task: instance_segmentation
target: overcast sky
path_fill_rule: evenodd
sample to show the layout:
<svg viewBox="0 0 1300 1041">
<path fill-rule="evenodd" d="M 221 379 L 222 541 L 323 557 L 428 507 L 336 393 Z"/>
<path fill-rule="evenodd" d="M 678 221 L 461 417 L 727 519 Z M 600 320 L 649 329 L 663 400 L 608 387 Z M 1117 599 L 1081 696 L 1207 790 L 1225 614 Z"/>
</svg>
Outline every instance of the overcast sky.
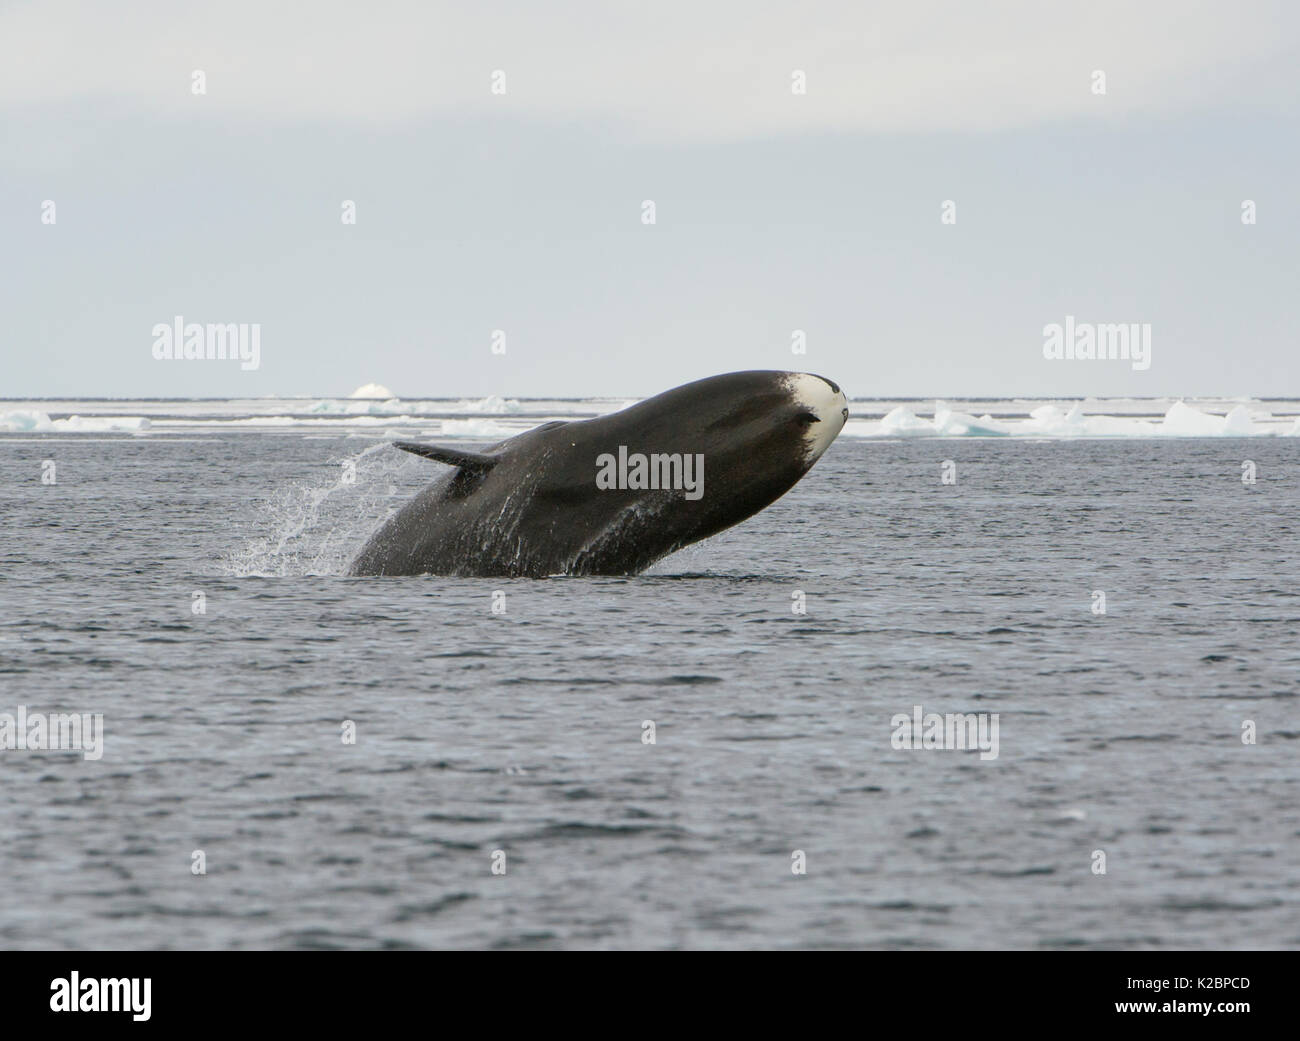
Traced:
<svg viewBox="0 0 1300 1041">
<path fill-rule="evenodd" d="M 645 395 L 700 376 L 741 368 L 801 368 L 833 376 L 852 395 L 1300 395 L 1296 305 L 1300 280 L 1300 5 L 1284 2 L 740 3 L 322 3 L 45 0 L 0 6 L 0 397 L 341 395 L 374 380 L 403 396 Z M 154 325 L 185 321 L 260 324 L 261 367 L 245 372 L 235 362 L 154 360 Z M 1150 323 L 1152 364 L 1044 359 L 1044 326 L 1069 316 L 1083 323 Z M 791 354 L 792 331 L 806 332 L 807 354 Z M 491 353 L 492 330 L 505 331 L 505 354 Z M 956 224 L 941 223 L 944 200 L 955 202 Z M 341 221 L 344 200 L 355 202 L 356 224 Z M 1256 224 L 1242 223 L 1243 201 L 1255 203 Z M 655 201 L 655 224 L 643 223 L 643 201 Z M 791 91 L 796 69 L 806 75 L 806 94 Z"/>
</svg>

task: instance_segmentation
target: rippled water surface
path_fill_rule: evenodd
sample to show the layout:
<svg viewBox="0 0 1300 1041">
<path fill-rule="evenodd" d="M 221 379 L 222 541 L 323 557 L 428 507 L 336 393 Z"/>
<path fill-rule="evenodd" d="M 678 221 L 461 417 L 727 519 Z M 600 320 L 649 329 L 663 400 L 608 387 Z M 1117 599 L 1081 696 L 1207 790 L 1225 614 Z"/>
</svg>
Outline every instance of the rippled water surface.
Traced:
<svg viewBox="0 0 1300 1041">
<path fill-rule="evenodd" d="M 839 441 L 790 495 L 748 522 L 630 579 L 471 580 L 342 578 L 339 571 L 375 522 L 439 469 L 363 439 L 253 431 L 197 437 L 0 437 L 0 710 L 103 712 L 107 740 L 99 762 L 69 752 L 1 751 L 0 946 L 24 948 L 505 947 L 1293 947 L 1300 944 L 1300 569 L 1297 441 Z M 999 713 L 999 754 L 891 748 L 892 715 L 924 711 Z M 940 484 L 943 460 L 956 463 L 957 485 Z M 44 459 L 56 461 L 57 484 L 40 483 Z M 1253 487 L 1240 480 L 1245 457 L 1259 470 Z M 205 852 L 207 875 L 191 874 L 193 851 Z M 807 874 L 791 873 L 794 850 L 806 854 Z M 506 874 L 492 874 L 493 851 L 505 851 Z M 343 720 L 356 723 L 356 744 L 341 741 Z"/>
</svg>

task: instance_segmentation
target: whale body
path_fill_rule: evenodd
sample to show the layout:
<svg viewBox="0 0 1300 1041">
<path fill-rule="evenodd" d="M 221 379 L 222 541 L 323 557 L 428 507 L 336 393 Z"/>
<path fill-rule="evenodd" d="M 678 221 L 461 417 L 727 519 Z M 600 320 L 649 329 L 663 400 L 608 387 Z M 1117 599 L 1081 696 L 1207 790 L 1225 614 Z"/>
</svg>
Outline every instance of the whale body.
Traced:
<svg viewBox="0 0 1300 1041">
<path fill-rule="evenodd" d="M 746 519 L 785 494 L 809 470 L 842 429 L 848 417 L 847 399 L 835 382 L 813 374 L 772 371 L 747 371 L 710 377 L 672 389 L 610 415 L 588 420 L 547 423 L 477 453 L 446 446 L 395 441 L 396 447 L 454 467 L 401 508 L 373 534 L 350 565 L 349 575 L 416 575 L 540 577 L 555 575 L 629 575 L 638 573 L 666 555 Z"/>
</svg>

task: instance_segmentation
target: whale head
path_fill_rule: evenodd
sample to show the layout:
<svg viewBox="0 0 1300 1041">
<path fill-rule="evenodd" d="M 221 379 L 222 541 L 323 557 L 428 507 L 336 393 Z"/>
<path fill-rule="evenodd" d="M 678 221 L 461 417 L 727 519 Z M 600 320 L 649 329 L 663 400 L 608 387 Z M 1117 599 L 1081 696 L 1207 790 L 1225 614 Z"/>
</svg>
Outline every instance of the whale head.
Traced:
<svg viewBox="0 0 1300 1041">
<path fill-rule="evenodd" d="M 791 373 L 785 382 L 795 406 L 799 411 L 794 420 L 803 427 L 803 441 L 809 466 L 816 462 L 842 430 L 849 416 L 847 400 L 839 385 L 825 377 L 807 373 Z"/>
<path fill-rule="evenodd" d="M 781 497 L 809 471 L 843 429 L 849 413 L 846 398 L 839 385 L 824 377 L 808 373 L 758 370 L 724 374 L 691 382 L 594 421 L 571 424 L 555 432 L 562 445 L 584 467 L 591 458 L 611 459 L 621 450 L 646 456 L 678 455 L 696 460 L 703 475 L 702 492 L 686 496 L 661 495 L 657 498 L 677 503 L 658 515 L 665 528 L 694 540 L 739 522 Z"/>
<path fill-rule="evenodd" d="M 824 376 L 808 373 L 759 370 L 726 374 L 699 380 L 649 399 L 623 413 L 636 425 L 655 430 L 654 436 L 712 457 L 718 471 L 725 467 L 753 478 L 801 476 L 818 460 L 842 430 L 848 418 L 848 401 L 838 384 Z"/>
</svg>

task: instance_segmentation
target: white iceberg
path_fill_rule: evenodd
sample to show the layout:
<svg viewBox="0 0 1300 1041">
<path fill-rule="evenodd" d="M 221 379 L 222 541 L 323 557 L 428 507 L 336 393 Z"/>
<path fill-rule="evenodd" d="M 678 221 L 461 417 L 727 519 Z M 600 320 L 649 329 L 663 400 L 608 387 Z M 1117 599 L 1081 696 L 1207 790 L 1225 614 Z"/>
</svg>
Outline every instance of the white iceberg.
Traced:
<svg viewBox="0 0 1300 1041">
<path fill-rule="evenodd" d="M 1257 432 L 1254 421 L 1246 408 L 1243 404 L 1238 404 L 1224 417 L 1222 432 L 1223 436 L 1254 436 Z"/>
<path fill-rule="evenodd" d="M 907 406 L 899 405 L 886 414 L 880 421 L 879 433 L 888 435 L 903 436 L 931 435 L 935 433 L 934 425 L 930 422 L 915 415 Z"/>
<path fill-rule="evenodd" d="M 34 410 L 15 410 L 0 414 L 0 431 L 9 432 L 20 432 L 50 430 L 54 428 L 52 422 L 46 413 Z"/>
<path fill-rule="evenodd" d="M 490 395 L 478 401 L 461 400 L 456 407 L 456 411 L 478 414 L 491 414 L 496 415 L 518 413 L 521 409 L 520 402 L 516 399 L 505 399 L 496 395 Z"/>
<path fill-rule="evenodd" d="M 936 401 L 933 425 L 935 432 L 940 436 L 1005 436 L 1008 432 L 1007 428 L 987 414 L 978 419 L 968 414 L 953 411 L 941 402 Z"/>
<path fill-rule="evenodd" d="M 1204 413 L 1182 401 L 1178 401 L 1171 405 L 1157 431 L 1164 436 L 1190 437 L 1222 436 L 1225 432 L 1225 418 Z"/>
<path fill-rule="evenodd" d="M 62 419 L 52 420 L 47 413 L 35 410 L 15 410 L 0 414 L 0 432 L 68 432 L 73 433 L 142 432 L 150 429 L 151 423 L 147 418 L 138 416 L 120 416 L 86 417 L 75 415 Z"/>
<path fill-rule="evenodd" d="M 382 385 L 372 382 L 360 386 L 348 396 L 353 399 L 391 399 L 395 396 L 391 391 Z"/>
</svg>

